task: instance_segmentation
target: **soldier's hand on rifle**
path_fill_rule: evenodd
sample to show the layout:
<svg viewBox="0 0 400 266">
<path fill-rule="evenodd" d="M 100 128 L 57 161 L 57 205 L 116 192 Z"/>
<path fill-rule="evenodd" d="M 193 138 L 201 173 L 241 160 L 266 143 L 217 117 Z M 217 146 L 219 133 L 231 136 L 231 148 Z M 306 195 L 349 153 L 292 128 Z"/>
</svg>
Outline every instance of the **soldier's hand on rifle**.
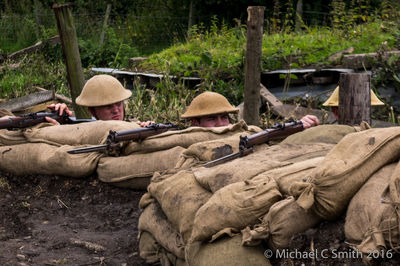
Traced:
<svg viewBox="0 0 400 266">
<path fill-rule="evenodd" d="M 150 121 L 142 122 L 139 121 L 138 123 L 141 127 L 145 127 L 151 125 L 151 124 L 155 124 L 155 122 L 154 121 Z"/>
<path fill-rule="evenodd" d="M 304 129 L 319 125 L 319 120 L 316 116 L 312 115 L 307 115 L 300 119 L 303 124 Z"/>
<path fill-rule="evenodd" d="M 55 104 L 52 104 L 47 106 L 47 108 L 52 110 L 53 111 L 57 111 L 60 116 L 65 112 L 66 113 L 70 116 L 72 116 L 72 111 L 69 110 L 67 105 L 64 103 L 59 103 Z M 50 123 L 54 124 L 55 125 L 59 125 L 61 124 L 57 121 L 49 117 L 46 117 L 46 120 Z"/>
</svg>

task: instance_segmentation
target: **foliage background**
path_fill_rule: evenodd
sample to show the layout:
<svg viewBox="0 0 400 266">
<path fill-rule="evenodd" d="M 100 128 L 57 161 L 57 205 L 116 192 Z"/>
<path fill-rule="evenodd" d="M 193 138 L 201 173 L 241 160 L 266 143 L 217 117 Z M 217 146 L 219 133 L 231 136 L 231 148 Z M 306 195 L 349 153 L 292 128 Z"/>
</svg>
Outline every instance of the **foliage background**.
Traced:
<svg viewBox="0 0 400 266">
<path fill-rule="evenodd" d="M 128 58 L 140 56 L 150 57 L 136 69 L 180 76 L 196 76 L 205 78 L 196 91 L 188 90 L 182 85 L 167 81 L 158 84 L 156 90 L 137 86 L 134 92 L 136 102 L 130 105 L 130 112 L 141 119 L 154 118 L 162 120 L 179 118 L 171 109 L 181 111 L 197 92 L 212 90 L 225 94 L 233 104 L 239 104 L 243 99 L 247 6 L 252 5 L 262 5 L 266 7 L 264 28 L 262 70 L 273 70 L 283 68 L 322 67 L 336 64 L 326 60 L 331 54 L 350 47 L 355 47 L 354 54 L 398 49 L 400 44 L 399 13 L 399 2 L 394 0 L 356 0 L 302 1 L 303 13 L 300 20 L 296 20 L 296 6 L 299 0 L 268 0 L 264 1 L 224 0 L 156 0 L 152 1 L 138 0 L 87 0 L 73 0 L 72 7 L 83 67 L 87 78 L 94 74 L 89 68 L 97 67 L 128 68 Z M 8 54 L 34 44 L 57 34 L 56 25 L 52 5 L 67 1 L 31 0 L 5 0 L 0 2 L 0 59 L 5 67 L 0 72 L 0 98 L 16 97 L 32 92 L 36 85 L 69 96 L 65 75 L 65 69 L 60 45 L 48 47 L 42 52 L 20 58 L 13 62 L 6 59 Z M 389 60 L 376 62 L 373 71 L 373 86 L 379 96 L 379 87 L 395 87 L 398 93 L 400 89 L 398 58 L 394 57 Z M 111 14 L 105 32 L 105 41 L 101 45 L 99 41 L 107 4 L 111 4 Z M 16 70 L 8 66 L 13 63 L 20 63 Z M 397 107 L 395 107 L 392 117 L 396 117 Z"/>
</svg>

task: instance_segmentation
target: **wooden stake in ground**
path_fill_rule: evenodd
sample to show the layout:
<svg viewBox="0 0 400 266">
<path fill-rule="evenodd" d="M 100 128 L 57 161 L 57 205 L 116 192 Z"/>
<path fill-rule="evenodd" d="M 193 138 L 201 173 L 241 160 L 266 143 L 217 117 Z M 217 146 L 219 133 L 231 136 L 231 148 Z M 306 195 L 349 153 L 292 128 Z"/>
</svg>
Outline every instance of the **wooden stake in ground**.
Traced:
<svg viewBox="0 0 400 266">
<path fill-rule="evenodd" d="M 53 8 L 57 22 L 58 30 L 62 46 L 67 72 L 67 78 L 72 99 L 73 103 L 73 107 L 75 114 L 77 118 L 90 118 L 91 116 L 88 111 L 86 107 L 80 106 L 75 103 L 75 100 L 80 94 L 85 82 L 81 63 L 76 32 L 73 20 L 72 14 L 69 8 L 70 4 L 54 4 Z"/>
<path fill-rule="evenodd" d="M 104 37 L 108 21 L 111 10 L 111 4 L 107 4 L 107 7 L 104 20 L 103 23 L 103 25 L 101 33 L 100 40 L 99 44 L 102 45 L 104 41 Z"/>
<path fill-rule="evenodd" d="M 260 92 L 260 83 L 261 63 L 262 41 L 263 31 L 264 13 L 265 7 L 257 6 L 251 6 L 246 10 L 248 11 L 247 28 L 246 60 L 244 95 L 244 104 L 243 117 L 247 124 L 254 125 L 259 125 Z"/>
<path fill-rule="evenodd" d="M 339 118 L 338 120 L 339 124 L 352 125 L 359 125 L 363 120 L 371 124 L 371 97 L 370 90 L 371 84 L 371 77 L 369 74 L 351 73 L 340 73 L 339 90 Z"/>
</svg>

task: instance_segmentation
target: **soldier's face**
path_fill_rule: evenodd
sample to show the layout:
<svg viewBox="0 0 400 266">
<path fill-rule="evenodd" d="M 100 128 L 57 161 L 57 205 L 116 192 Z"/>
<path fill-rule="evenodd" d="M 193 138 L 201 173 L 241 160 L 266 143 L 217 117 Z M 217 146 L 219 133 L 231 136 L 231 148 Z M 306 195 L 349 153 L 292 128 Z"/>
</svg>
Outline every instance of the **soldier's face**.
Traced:
<svg viewBox="0 0 400 266">
<path fill-rule="evenodd" d="M 124 118 L 124 106 L 122 101 L 120 102 L 115 103 L 108 105 L 90 108 L 89 110 L 96 119 L 101 120 L 123 120 Z"/>
<path fill-rule="evenodd" d="M 229 118 L 228 114 L 216 114 L 218 115 L 214 115 L 202 117 L 196 119 L 192 119 L 192 126 L 207 127 L 217 127 L 226 126 L 230 125 Z"/>
</svg>

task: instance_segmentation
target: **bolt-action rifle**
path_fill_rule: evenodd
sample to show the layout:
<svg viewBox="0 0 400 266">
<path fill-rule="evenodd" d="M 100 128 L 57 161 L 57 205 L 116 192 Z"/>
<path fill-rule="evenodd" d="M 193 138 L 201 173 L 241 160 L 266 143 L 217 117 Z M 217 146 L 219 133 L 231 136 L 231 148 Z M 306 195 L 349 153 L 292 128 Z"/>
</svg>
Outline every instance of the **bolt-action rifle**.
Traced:
<svg viewBox="0 0 400 266">
<path fill-rule="evenodd" d="M 230 154 L 204 164 L 205 167 L 210 167 L 241 157 L 245 156 L 253 152 L 253 146 L 261 144 L 266 143 L 272 140 L 279 140 L 284 138 L 290 135 L 304 130 L 303 123 L 300 121 L 293 121 L 288 123 L 277 124 L 272 127 L 265 130 L 249 136 L 244 137 L 240 136 L 239 145 L 239 151 L 235 153 Z"/>
<path fill-rule="evenodd" d="M 76 154 L 92 152 L 99 151 L 105 152 L 107 154 L 119 154 L 121 147 L 120 141 L 139 141 L 151 136 L 157 135 L 164 132 L 171 130 L 176 130 L 180 129 L 178 125 L 168 123 L 166 124 L 151 124 L 145 127 L 128 130 L 120 131 L 114 131 L 110 130 L 105 144 L 97 145 L 89 147 L 79 148 L 66 151 L 71 154 Z"/>
<path fill-rule="evenodd" d="M 38 112 L 36 113 L 32 113 L 24 114 L 20 116 L 11 117 L 0 119 L 0 129 L 10 129 L 8 130 L 19 128 L 25 128 L 36 125 L 40 123 L 47 122 L 46 117 L 53 118 L 61 124 L 74 124 L 78 123 L 96 121 L 93 119 L 77 119 L 70 117 L 65 112 L 63 115 L 59 115 L 58 112 Z"/>
</svg>

